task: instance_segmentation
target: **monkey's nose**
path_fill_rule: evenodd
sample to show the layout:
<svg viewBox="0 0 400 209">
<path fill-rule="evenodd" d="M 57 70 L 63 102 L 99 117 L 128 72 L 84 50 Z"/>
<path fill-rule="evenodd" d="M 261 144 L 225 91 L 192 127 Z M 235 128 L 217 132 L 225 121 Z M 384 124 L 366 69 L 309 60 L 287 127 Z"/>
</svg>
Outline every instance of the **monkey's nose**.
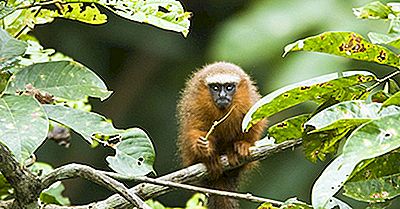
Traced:
<svg viewBox="0 0 400 209">
<path fill-rule="evenodd" d="M 221 98 L 217 100 L 216 103 L 217 107 L 220 109 L 224 109 L 228 107 L 230 105 L 231 101 L 227 98 Z"/>
</svg>

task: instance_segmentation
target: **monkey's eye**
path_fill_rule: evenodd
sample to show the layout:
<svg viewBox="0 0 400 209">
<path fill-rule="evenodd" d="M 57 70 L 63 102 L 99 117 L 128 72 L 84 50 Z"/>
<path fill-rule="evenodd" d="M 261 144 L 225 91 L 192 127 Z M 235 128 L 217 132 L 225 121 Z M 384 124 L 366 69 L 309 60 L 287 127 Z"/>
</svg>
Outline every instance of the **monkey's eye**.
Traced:
<svg viewBox="0 0 400 209">
<path fill-rule="evenodd" d="M 210 87 L 213 91 L 218 92 L 219 90 L 219 86 L 214 84 L 212 85 L 210 85 Z"/>
<path fill-rule="evenodd" d="M 233 91 L 235 89 L 235 85 L 233 84 L 227 84 L 226 89 L 228 91 Z"/>
</svg>

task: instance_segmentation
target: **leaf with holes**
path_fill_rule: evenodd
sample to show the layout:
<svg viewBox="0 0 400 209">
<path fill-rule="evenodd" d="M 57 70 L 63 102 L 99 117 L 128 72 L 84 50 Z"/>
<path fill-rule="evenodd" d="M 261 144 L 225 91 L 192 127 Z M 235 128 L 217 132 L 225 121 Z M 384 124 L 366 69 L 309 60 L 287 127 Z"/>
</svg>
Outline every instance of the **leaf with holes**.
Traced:
<svg viewBox="0 0 400 209">
<path fill-rule="evenodd" d="M 360 201 L 376 203 L 374 202 L 381 202 L 389 200 L 394 198 L 400 195 L 400 173 L 390 175 L 378 178 L 354 182 L 350 182 L 346 183 L 345 187 L 345 191 L 344 195 Z"/>
<path fill-rule="evenodd" d="M 120 135 L 126 131 L 114 128 L 113 124 L 104 117 L 98 114 L 94 113 L 57 105 L 43 105 L 44 108 L 49 118 L 70 128 L 82 136 L 85 140 L 91 144 L 93 143 L 93 138 L 96 137 L 96 134 L 110 136 L 117 135 L 121 137 Z"/>
<path fill-rule="evenodd" d="M 321 104 L 331 99 L 334 99 L 338 101 L 344 101 L 356 99 L 365 93 L 365 89 L 359 85 L 376 80 L 376 78 L 372 73 L 365 71 L 347 71 L 349 72 L 338 73 L 334 73 L 318 77 L 297 83 L 286 86 L 271 93 L 264 97 L 255 104 L 251 108 L 245 116 L 242 123 L 242 130 L 249 130 L 253 124 L 255 124 L 259 121 L 281 111 L 307 101 L 313 101 L 318 104 Z"/>
<path fill-rule="evenodd" d="M 392 198 L 400 193 L 399 187 L 400 179 L 400 161 L 398 160 L 400 157 L 400 153 L 395 151 L 384 155 L 373 159 L 368 162 L 363 161 L 364 165 L 361 169 L 353 171 L 351 179 L 344 185 L 345 195 L 352 198 L 360 201 L 369 202 L 378 202 L 385 201 Z"/>
<path fill-rule="evenodd" d="M 362 125 L 352 132 L 343 147 L 342 154 L 340 155 L 331 163 L 328 166 L 317 180 L 313 187 L 312 194 L 312 205 L 316 208 L 325 207 L 334 194 L 336 194 L 347 180 L 357 164 L 364 160 L 377 157 L 390 152 L 400 147 L 400 114 L 393 114 L 376 119 Z"/>
<path fill-rule="evenodd" d="M 69 4 L 64 4 L 60 5 L 60 8 L 54 10 L 46 9 L 41 9 L 35 19 L 37 24 L 42 24 L 52 22 L 54 18 L 58 18 L 58 17 L 75 20 L 91 24 L 102 24 L 107 22 L 107 17 L 105 14 L 101 14 L 100 10 L 96 6 L 95 4 L 91 4 L 90 6 L 86 6 L 82 3 L 73 3 Z"/>
<path fill-rule="evenodd" d="M 0 98 L 0 142 L 6 145 L 11 151 L 22 165 L 45 140 L 48 132 L 49 122 L 46 113 L 38 102 L 33 98 L 29 96 L 4 96 Z"/>
<path fill-rule="evenodd" d="M 109 165 L 113 170 L 121 174 L 128 176 L 134 176 L 145 175 L 151 172 L 154 172 L 153 168 L 153 164 L 155 159 L 155 152 L 152 144 L 149 138 L 145 132 L 140 129 L 128 129 L 126 133 L 126 138 L 117 144 L 115 148 L 116 152 L 115 156 L 110 156 L 106 158 Z"/>
<path fill-rule="evenodd" d="M 69 100 L 82 100 L 89 96 L 99 98 L 102 100 L 108 99 L 112 92 L 108 91 L 106 86 L 102 80 L 92 71 L 79 63 L 71 61 L 58 61 L 54 62 L 39 63 L 28 66 L 19 71 L 12 76 L 6 88 L 5 93 L 12 94 L 25 91 L 28 85 L 31 85 L 35 89 L 41 92 L 46 92 L 58 98 Z"/>
<path fill-rule="evenodd" d="M 398 67 L 399 63 L 399 57 L 393 52 L 382 46 L 376 45 L 369 42 L 365 38 L 358 34 L 353 32 L 326 32 L 319 35 L 314 36 L 303 39 L 291 44 L 290 44 L 285 47 L 285 55 L 290 52 L 299 51 L 303 51 L 318 52 L 330 54 L 358 60 L 373 62 L 390 66 Z"/>
<path fill-rule="evenodd" d="M 80 2 L 86 2 L 91 3 L 95 2 L 103 6 L 118 15 L 124 18 L 137 22 L 149 24 L 163 29 L 170 30 L 182 33 L 186 37 L 189 31 L 190 23 L 189 19 L 192 13 L 184 11 L 183 5 L 179 1 L 175 0 L 83 0 Z M 73 2 L 73 0 L 66 0 L 66 2 Z"/>
<path fill-rule="evenodd" d="M 25 42 L 15 39 L 8 34 L 4 29 L 0 28 L 0 63 L 4 63 L 17 57 L 23 55 L 26 50 L 27 46 Z"/>
<path fill-rule="evenodd" d="M 307 133 L 313 133 L 338 129 L 340 130 L 353 128 L 359 125 L 374 119 L 377 119 L 387 115 L 399 113 L 400 112 L 400 108 L 395 106 L 390 106 L 382 109 L 382 103 L 368 103 L 363 100 L 354 100 L 350 101 L 345 101 L 329 107 L 323 110 L 315 115 L 307 121 L 304 125 L 305 127 L 309 127 L 310 131 Z"/>
</svg>

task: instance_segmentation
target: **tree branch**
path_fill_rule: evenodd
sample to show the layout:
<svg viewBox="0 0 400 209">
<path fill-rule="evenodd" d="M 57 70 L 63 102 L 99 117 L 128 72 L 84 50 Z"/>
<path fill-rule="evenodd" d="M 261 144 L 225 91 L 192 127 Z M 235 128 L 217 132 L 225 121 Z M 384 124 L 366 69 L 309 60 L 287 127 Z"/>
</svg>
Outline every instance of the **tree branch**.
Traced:
<svg viewBox="0 0 400 209">
<path fill-rule="evenodd" d="M 12 208 L 27 208 L 28 205 L 33 207 L 37 206 L 37 200 L 41 191 L 41 184 L 40 180 L 35 177 L 32 173 L 22 167 L 19 163 L 14 157 L 6 146 L 0 143 L 0 170 L 3 175 L 14 189 L 16 194 L 16 201 L 13 201 Z"/>
<path fill-rule="evenodd" d="M 144 199 L 149 199 L 166 193 L 174 189 L 173 186 L 180 187 L 182 185 L 176 183 L 193 183 L 203 180 L 207 175 L 207 169 L 203 164 L 199 163 L 155 179 L 147 178 L 138 178 L 138 180 L 149 181 L 153 183 L 142 183 L 135 186 L 126 191 L 130 194 L 135 194 L 142 197 Z M 132 207 L 131 203 L 125 197 L 125 195 L 115 194 L 101 201 L 79 206 L 69 206 L 47 205 L 43 206 L 44 209 L 100 209 L 111 208 L 115 209 L 130 208 Z M 291 140 L 278 144 L 251 147 L 251 153 L 250 157 L 241 160 L 239 166 L 252 161 L 265 159 L 269 156 L 287 149 L 293 148 L 301 144 L 303 140 L 299 139 L 300 140 Z M 100 172 L 90 167 L 77 164 L 70 164 L 57 169 L 43 178 L 43 186 L 48 186 L 55 182 L 63 179 L 72 178 L 70 175 L 75 172 L 79 173 L 83 169 L 89 170 L 90 172 L 105 176 L 121 184 L 117 181 L 105 175 L 105 172 Z M 253 201 L 266 201 L 278 206 L 282 202 L 266 199 L 258 199 L 258 198 L 248 194 L 240 194 L 214 190 L 185 185 L 186 189 L 190 188 L 194 190 L 226 196 L 234 198 L 244 198 Z M 221 157 L 225 170 L 233 169 L 234 167 L 230 166 L 225 155 Z M 107 178 L 102 178 L 97 183 L 103 185 L 102 181 Z M 111 173 L 107 172 L 110 176 L 117 177 L 119 176 L 117 174 L 113 175 Z M 78 176 L 86 178 L 84 172 Z M 156 184 L 162 184 L 167 186 L 154 185 Z M 118 177 L 124 179 L 122 176 Z M 93 179 L 88 180 L 93 181 Z"/>
<path fill-rule="evenodd" d="M 192 183 L 197 182 L 203 179 L 207 176 L 207 170 L 203 163 L 199 163 L 163 176 L 156 179 L 161 180 L 170 181 L 180 183 Z M 250 157 L 246 159 L 242 159 L 239 166 L 252 161 L 265 159 L 269 156 L 287 149 L 293 148 L 301 144 L 303 140 L 299 139 L 300 140 L 290 140 L 279 144 L 269 145 L 257 147 L 252 147 Z M 164 194 L 173 190 L 173 188 L 151 184 L 145 183 L 141 183 L 131 188 L 130 190 L 140 196 L 144 199 L 149 199 Z M 104 200 L 93 204 L 90 206 L 94 209 L 107 208 L 105 207 L 119 209 L 126 208 L 130 208 L 126 201 L 119 195 L 115 194 Z M 224 166 L 224 170 L 232 169 L 235 168 L 231 166 L 230 167 L 226 157 L 222 157 L 222 163 Z"/>
<path fill-rule="evenodd" d="M 138 197 L 135 193 L 131 191 L 118 181 L 108 176 L 101 173 L 95 169 L 88 166 L 74 163 L 60 167 L 54 170 L 42 178 L 42 188 L 44 189 L 48 187 L 54 183 L 58 181 L 77 177 L 81 177 L 100 185 L 108 189 L 117 193 L 123 197 L 127 200 L 132 204 L 140 208 L 151 209 L 145 202 Z"/>
</svg>

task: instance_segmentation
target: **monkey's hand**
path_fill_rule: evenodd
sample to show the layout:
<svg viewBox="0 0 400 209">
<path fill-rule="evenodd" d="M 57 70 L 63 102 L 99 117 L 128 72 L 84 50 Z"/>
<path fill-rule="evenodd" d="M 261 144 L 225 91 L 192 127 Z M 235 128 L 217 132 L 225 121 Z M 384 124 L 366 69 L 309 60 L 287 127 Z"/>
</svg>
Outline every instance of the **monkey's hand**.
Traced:
<svg viewBox="0 0 400 209">
<path fill-rule="evenodd" d="M 205 157 L 207 158 L 212 156 L 214 152 L 214 149 L 211 142 L 205 138 L 201 136 L 197 139 L 196 145 L 197 143 L 197 148 L 201 156 Z"/>
<path fill-rule="evenodd" d="M 250 151 L 249 148 L 253 145 L 249 142 L 245 141 L 238 141 L 234 143 L 234 148 L 235 152 L 239 154 L 240 156 L 245 157 L 249 156 L 250 155 Z"/>
</svg>

